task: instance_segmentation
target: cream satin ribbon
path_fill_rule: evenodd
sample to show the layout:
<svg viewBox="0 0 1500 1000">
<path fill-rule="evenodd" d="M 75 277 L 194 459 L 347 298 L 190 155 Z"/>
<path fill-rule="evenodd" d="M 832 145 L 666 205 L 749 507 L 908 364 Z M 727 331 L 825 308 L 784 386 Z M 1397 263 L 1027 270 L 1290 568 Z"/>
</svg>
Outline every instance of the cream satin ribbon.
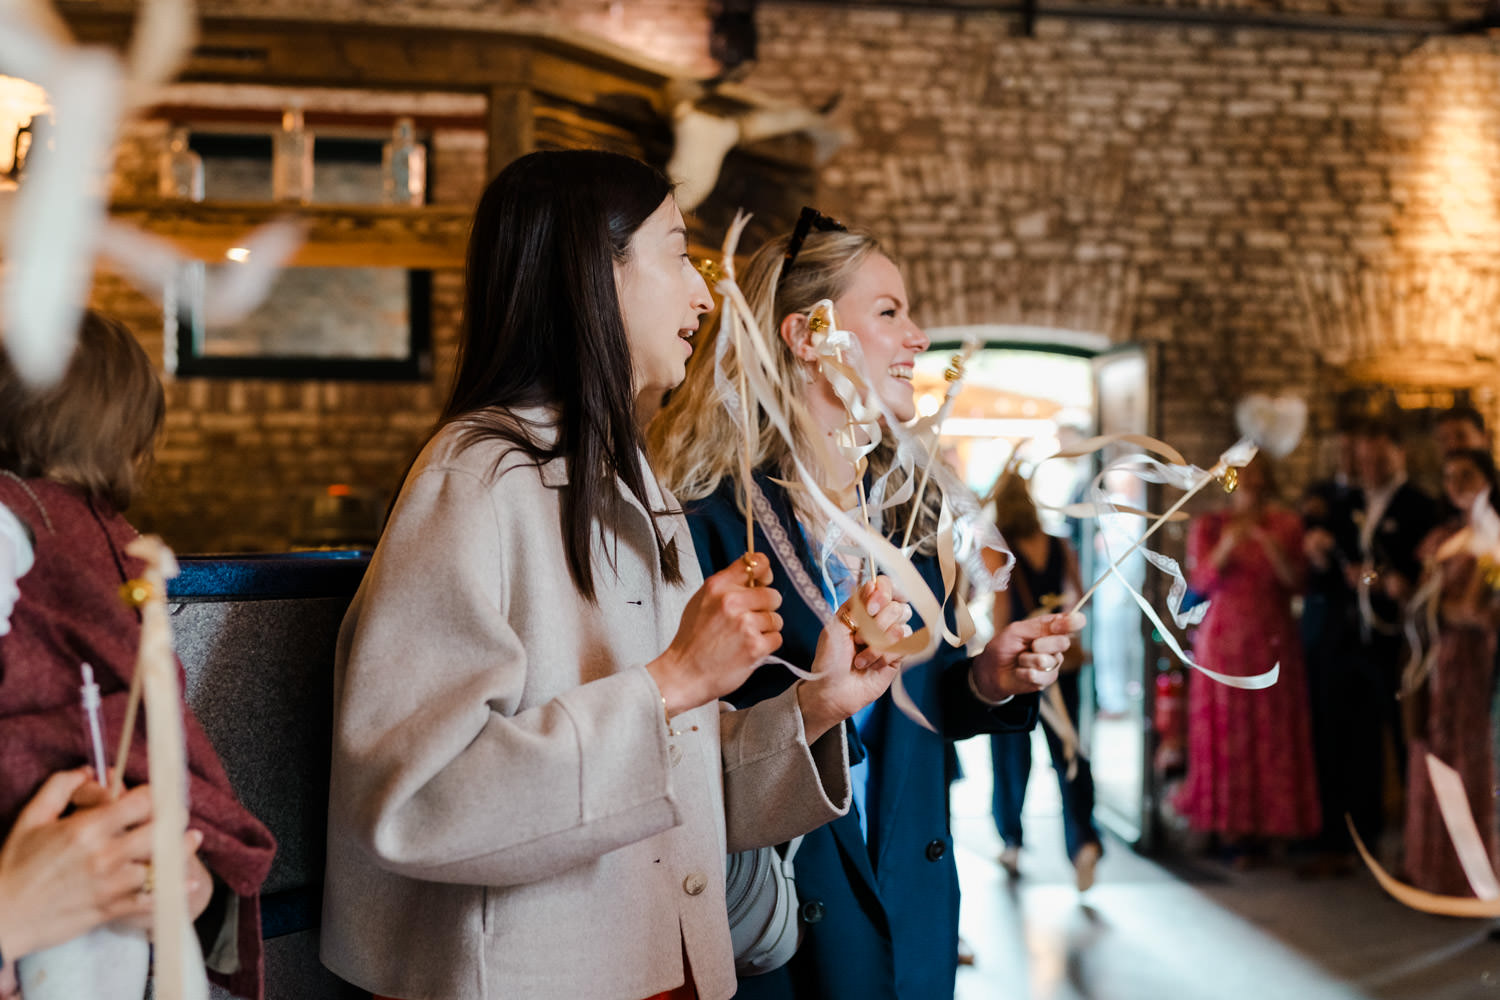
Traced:
<svg viewBox="0 0 1500 1000">
<path fill-rule="evenodd" d="M 1351 819 L 1346 815 L 1346 822 L 1358 852 L 1379 884 L 1398 901 L 1413 909 L 1438 915 L 1485 918 L 1500 917 L 1500 888 L 1485 845 L 1479 835 L 1460 776 L 1451 768 L 1429 753 L 1426 758 L 1428 773 L 1444 824 L 1471 887 L 1478 898 L 1455 897 L 1425 891 L 1399 881 L 1378 864 L 1361 839 Z"/>
<path fill-rule="evenodd" d="M 5 346 L 20 376 L 31 386 L 49 386 L 61 378 L 74 346 L 96 258 L 102 256 L 155 301 L 166 305 L 185 259 L 170 242 L 108 219 L 103 180 L 121 122 L 132 111 L 156 102 L 158 87 L 172 78 L 191 53 L 198 28 L 191 0 L 145 0 L 139 3 L 127 61 L 104 48 L 74 44 L 63 23 L 42 0 L 0 5 L 0 65 L 46 90 L 55 122 L 46 142 L 34 145 L 27 166 L 27 182 L 12 197 L 0 235 L 0 254 L 6 261 L 0 294 L 0 326 L 5 332 Z M 225 323 L 244 315 L 265 297 L 275 273 L 302 241 L 302 226 L 274 221 L 240 244 L 253 250 L 248 262 L 228 266 L 205 293 L 205 315 Z"/>
<path fill-rule="evenodd" d="M 188 859 L 183 847 L 188 825 L 186 742 L 182 719 L 183 706 L 165 601 L 166 581 L 178 575 L 177 563 L 171 550 L 155 535 L 137 537 L 126 548 L 127 553 L 145 561 L 144 598 L 139 604 L 142 623 L 139 650 L 116 767 L 114 789 L 119 793 L 132 740 L 136 705 L 143 701 L 147 719 L 147 748 L 152 809 L 153 935 L 153 993 L 160 1000 L 207 1000 L 208 986 L 202 953 L 192 925 L 187 896 Z"/>
</svg>

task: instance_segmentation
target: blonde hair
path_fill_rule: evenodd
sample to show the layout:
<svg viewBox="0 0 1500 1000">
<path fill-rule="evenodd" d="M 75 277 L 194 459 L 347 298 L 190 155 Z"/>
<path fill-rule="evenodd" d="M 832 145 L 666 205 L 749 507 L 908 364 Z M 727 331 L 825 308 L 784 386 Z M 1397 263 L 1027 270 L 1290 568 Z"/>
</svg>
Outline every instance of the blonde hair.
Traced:
<svg viewBox="0 0 1500 1000">
<path fill-rule="evenodd" d="M 793 443 L 789 443 L 770 423 L 764 413 L 759 413 L 751 466 L 757 470 L 772 469 L 779 478 L 792 478 L 792 447 L 810 469 L 820 470 L 811 442 L 824 434 L 805 406 L 809 383 L 804 368 L 779 333 L 782 318 L 807 311 L 821 299 L 840 299 L 862 264 L 882 248 L 870 233 L 858 231 L 816 231 L 808 235 L 789 272 L 782 269 L 790 235 L 779 236 L 761 247 L 737 274 L 738 282 L 774 357 L 774 387 L 791 419 Z M 738 479 L 743 441 L 737 423 L 724 406 L 715 383 L 715 359 L 723 324 L 717 321 L 700 336 L 681 383 L 649 426 L 647 440 L 653 468 L 661 480 L 681 500 L 695 500 L 714 494 L 724 479 Z M 927 489 L 914 538 L 925 538 L 935 533 L 939 490 Z M 871 471 L 878 477 L 891 467 L 896 451 L 889 435 L 870 456 Z M 731 385 L 738 385 L 738 359 L 732 352 L 725 357 L 724 372 Z M 886 526 L 906 523 L 911 500 L 893 510 Z M 815 524 L 820 520 L 792 493 L 797 512 Z M 899 473 L 888 487 L 893 494 L 901 484 Z"/>
</svg>

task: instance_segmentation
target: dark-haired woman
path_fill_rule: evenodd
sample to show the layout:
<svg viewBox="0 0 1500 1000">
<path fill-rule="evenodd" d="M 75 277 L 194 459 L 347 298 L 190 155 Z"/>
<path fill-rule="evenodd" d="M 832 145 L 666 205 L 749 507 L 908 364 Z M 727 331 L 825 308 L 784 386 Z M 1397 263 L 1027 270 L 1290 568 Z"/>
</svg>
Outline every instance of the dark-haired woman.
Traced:
<svg viewBox="0 0 1500 1000">
<path fill-rule="evenodd" d="M 823 676 L 755 709 L 721 715 L 720 704 L 780 642 L 779 601 L 765 557 L 744 560 L 703 582 L 682 515 L 643 459 L 641 422 L 681 377 L 709 291 L 687 255 L 686 231 L 665 176 L 636 160 L 599 151 L 535 152 L 510 164 L 482 194 L 471 234 L 460 369 L 438 430 L 409 472 L 373 560 L 344 622 L 337 657 L 323 960 L 341 976 L 385 996 L 469 1000 L 506 997 L 629 1000 L 663 995 L 721 1000 L 736 991 L 724 891 L 724 852 L 776 844 L 844 812 L 849 798 L 846 751 L 839 722 L 888 686 L 890 669 L 854 669 L 855 646 L 842 626 L 824 637 L 816 667 Z M 905 606 L 879 597 L 866 602 L 894 633 Z"/>
<path fill-rule="evenodd" d="M 0 834 L 13 829 L 31 799 L 58 773 L 91 762 L 79 709 L 80 662 L 90 663 L 101 692 L 101 714 L 106 733 L 120 734 L 141 635 L 140 615 L 119 599 L 120 586 L 143 572 L 142 562 L 124 550 L 138 535 L 123 515 L 136 492 L 138 469 L 148 463 L 164 414 L 163 390 L 150 361 L 130 332 L 117 322 L 89 312 L 81 324 L 77 347 L 59 384 L 47 390 L 29 389 L 6 360 L 0 356 L 0 502 L 21 521 L 34 541 L 34 563 L 19 583 L 8 634 L 0 635 Z M 275 845 L 269 833 L 237 800 L 211 745 L 189 711 L 186 720 L 191 828 L 201 833 L 201 846 L 189 863 L 190 903 L 215 977 L 239 996 L 259 997 L 261 984 L 258 890 L 270 867 Z M 102 787 L 78 781 L 68 794 L 75 806 L 92 805 L 125 816 L 112 824 L 104 814 L 93 824 L 127 851 L 131 831 L 141 838 L 143 793 L 129 793 L 110 808 Z M 0 952 L 6 965 L 24 954 L 20 939 L 57 943 L 49 914 L 16 912 L 14 900 L 0 899 Z M 137 726 L 125 776 L 126 786 L 143 787 L 149 771 L 145 729 Z M 146 865 L 133 862 L 121 877 L 136 879 L 128 888 L 138 891 L 146 879 Z"/>
<path fill-rule="evenodd" d="M 1422 889 L 1449 895 L 1473 896 L 1435 800 L 1426 758 L 1429 753 L 1459 772 L 1481 838 L 1493 867 L 1498 859 L 1494 815 L 1494 769 L 1490 738 L 1490 696 L 1500 602 L 1472 550 L 1439 553 L 1445 543 L 1465 527 L 1472 527 L 1476 512 L 1493 515 L 1497 494 L 1496 468 L 1488 451 L 1462 450 L 1447 454 L 1442 465 L 1444 493 L 1458 513 L 1449 523 L 1434 529 L 1420 548 L 1428 578 L 1441 577 L 1441 588 L 1437 596 L 1438 630 L 1428 641 L 1436 644 L 1436 654 L 1425 688 L 1427 710 L 1409 741 L 1405 862 L 1407 880 Z M 1423 619 L 1427 613 L 1426 607 L 1414 610 Z"/>
</svg>

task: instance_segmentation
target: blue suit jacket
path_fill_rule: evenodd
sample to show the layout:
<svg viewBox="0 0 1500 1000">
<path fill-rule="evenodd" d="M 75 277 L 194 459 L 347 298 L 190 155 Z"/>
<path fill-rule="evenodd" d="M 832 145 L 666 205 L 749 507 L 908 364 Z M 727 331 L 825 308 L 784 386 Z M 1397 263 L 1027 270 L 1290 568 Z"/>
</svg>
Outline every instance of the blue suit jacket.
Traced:
<svg viewBox="0 0 1500 1000">
<path fill-rule="evenodd" d="M 949 740 L 986 732 L 1027 731 L 1036 724 L 1037 697 L 1023 695 L 993 710 L 973 697 L 966 680 L 971 660 L 945 644 L 931 661 L 906 672 L 902 678 L 915 703 L 943 735 L 935 735 L 907 719 L 885 694 L 877 704 L 871 722 L 881 733 L 867 791 L 869 845 L 865 844 L 854 812 L 806 835 L 794 862 L 804 930 L 803 944 L 790 965 L 772 973 L 742 980 L 737 997 L 815 1000 L 936 1000 L 953 995 L 956 971 L 959 889 L 948 820 Z M 729 566 L 745 553 L 745 522 L 736 504 L 733 483 L 726 481 L 713 496 L 684 506 L 704 575 Z M 811 663 L 823 624 L 792 588 L 785 571 L 776 570 L 773 584 L 783 596 L 784 642 L 777 655 L 803 667 Z M 820 579 L 782 489 L 757 472 L 756 479 L 813 579 Z M 742 707 L 779 693 L 795 680 L 783 667 L 768 664 L 729 700 Z M 941 594 L 941 576 L 935 557 L 919 557 L 913 561 L 935 593 Z M 847 728 L 852 762 L 863 758 L 864 750 L 851 724 Z M 757 550 L 770 553 L 770 545 L 757 525 Z"/>
</svg>

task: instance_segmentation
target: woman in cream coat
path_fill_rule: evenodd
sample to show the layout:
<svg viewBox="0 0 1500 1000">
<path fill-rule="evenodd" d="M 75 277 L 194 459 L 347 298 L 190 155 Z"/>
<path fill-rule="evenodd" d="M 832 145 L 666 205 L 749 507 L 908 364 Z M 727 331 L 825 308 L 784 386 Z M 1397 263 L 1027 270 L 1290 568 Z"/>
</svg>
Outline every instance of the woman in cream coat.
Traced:
<svg viewBox="0 0 1500 1000">
<path fill-rule="evenodd" d="M 824 636 L 815 668 L 821 676 L 750 710 L 722 713 L 717 699 L 737 688 L 780 642 L 779 600 L 764 555 L 702 580 L 678 504 L 659 487 L 640 449 L 640 422 L 682 377 L 691 334 L 712 302 L 686 254 L 686 235 L 667 180 L 649 166 L 609 153 L 572 151 L 529 154 L 492 181 L 477 210 L 469 252 L 464 337 L 457 379 L 438 431 L 412 467 L 339 639 L 322 959 L 335 973 L 379 995 L 440 1000 L 726 998 L 736 991 L 724 898 L 724 852 L 778 843 L 839 816 L 848 808 L 847 754 L 839 721 L 883 692 L 894 672 L 837 626 Z M 860 595 L 893 636 L 911 612 L 882 584 Z"/>
</svg>

